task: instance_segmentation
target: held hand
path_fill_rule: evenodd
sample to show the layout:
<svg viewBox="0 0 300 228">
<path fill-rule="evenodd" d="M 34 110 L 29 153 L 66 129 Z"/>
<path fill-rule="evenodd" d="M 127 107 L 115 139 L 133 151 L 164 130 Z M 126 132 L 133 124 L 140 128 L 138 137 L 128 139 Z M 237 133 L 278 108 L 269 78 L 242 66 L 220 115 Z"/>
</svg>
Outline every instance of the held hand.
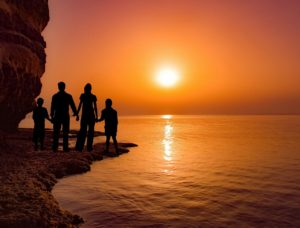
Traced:
<svg viewBox="0 0 300 228">
<path fill-rule="evenodd" d="M 53 117 L 48 117 L 50 118 L 47 118 L 50 123 L 53 124 L 54 120 L 53 122 Z"/>
</svg>

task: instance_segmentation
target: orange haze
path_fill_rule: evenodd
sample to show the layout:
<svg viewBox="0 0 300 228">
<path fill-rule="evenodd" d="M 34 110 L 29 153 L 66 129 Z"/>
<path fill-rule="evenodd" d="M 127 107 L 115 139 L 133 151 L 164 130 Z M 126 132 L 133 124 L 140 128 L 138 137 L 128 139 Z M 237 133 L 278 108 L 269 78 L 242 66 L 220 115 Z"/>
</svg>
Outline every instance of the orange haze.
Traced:
<svg viewBox="0 0 300 228">
<path fill-rule="evenodd" d="M 44 33 L 47 44 L 47 68 L 42 80 L 43 84 L 42 96 L 46 99 L 46 106 L 50 106 L 51 96 L 57 91 L 57 81 L 66 81 L 67 89 L 73 96 L 76 104 L 86 82 L 92 83 L 94 94 L 98 96 L 99 108 L 103 107 L 104 98 L 111 97 L 120 114 L 157 114 L 170 113 L 174 114 L 229 113 L 300 113 L 300 1 L 292 0 L 258 0 L 248 1 L 232 0 L 228 1 L 218 0 L 153 0 L 149 1 L 131 0 L 49 0 L 51 20 Z M 156 70 L 165 65 L 172 65 L 180 71 L 181 77 L 180 83 L 172 88 L 164 88 L 157 85 L 154 79 Z"/>
</svg>

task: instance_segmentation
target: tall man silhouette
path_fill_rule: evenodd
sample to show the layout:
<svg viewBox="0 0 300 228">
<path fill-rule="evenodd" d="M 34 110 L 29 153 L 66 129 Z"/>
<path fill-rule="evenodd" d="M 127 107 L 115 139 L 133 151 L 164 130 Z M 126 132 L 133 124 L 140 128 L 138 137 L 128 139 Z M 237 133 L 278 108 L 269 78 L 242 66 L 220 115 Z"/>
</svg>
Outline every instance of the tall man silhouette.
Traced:
<svg viewBox="0 0 300 228">
<path fill-rule="evenodd" d="M 58 85 L 59 92 L 52 96 L 51 111 L 50 115 L 53 120 L 53 146 L 52 148 L 54 152 L 56 152 L 58 148 L 58 144 L 60 131 L 62 125 L 63 131 L 63 151 L 67 152 L 69 151 L 68 142 L 68 137 L 70 126 L 69 106 L 71 106 L 72 111 L 74 116 L 78 116 L 76 108 L 73 99 L 71 95 L 65 92 L 65 83 L 63 82 L 59 82 Z"/>
</svg>

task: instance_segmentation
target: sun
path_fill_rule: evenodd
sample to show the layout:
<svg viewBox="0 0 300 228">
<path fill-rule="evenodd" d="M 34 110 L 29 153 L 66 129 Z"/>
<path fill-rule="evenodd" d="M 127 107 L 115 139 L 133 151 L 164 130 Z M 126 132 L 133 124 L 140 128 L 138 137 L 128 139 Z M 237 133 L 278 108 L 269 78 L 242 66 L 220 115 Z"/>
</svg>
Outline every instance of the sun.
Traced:
<svg viewBox="0 0 300 228">
<path fill-rule="evenodd" d="M 179 79 L 179 72 L 174 68 L 168 67 L 164 67 L 166 68 L 162 68 L 157 72 L 156 77 L 156 81 L 160 86 L 167 87 L 171 87 L 175 86 L 178 83 Z"/>
</svg>

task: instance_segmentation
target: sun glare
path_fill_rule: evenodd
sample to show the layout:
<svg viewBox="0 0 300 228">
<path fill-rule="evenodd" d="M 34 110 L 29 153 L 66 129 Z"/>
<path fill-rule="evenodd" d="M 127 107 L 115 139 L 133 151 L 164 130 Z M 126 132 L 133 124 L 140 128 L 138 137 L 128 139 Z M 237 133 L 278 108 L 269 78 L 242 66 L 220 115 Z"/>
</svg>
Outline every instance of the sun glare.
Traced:
<svg viewBox="0 0 300 228">
<path fill-rule="evenodd" d="M 178 71 L 172 68 L 162 68 L 157 72 L 156 79 L 157 83 L 161 86 L 166 87 L 172 87 L 176 85 L 179 79 L 179 75 Z"/>
<path fill-rule="evenodd" d="M 168 120 L 172 119 L 173 116 L 168 114 L 164 115 L 162 115 L 161 118 L 164 119 Z"/>
</svg>

